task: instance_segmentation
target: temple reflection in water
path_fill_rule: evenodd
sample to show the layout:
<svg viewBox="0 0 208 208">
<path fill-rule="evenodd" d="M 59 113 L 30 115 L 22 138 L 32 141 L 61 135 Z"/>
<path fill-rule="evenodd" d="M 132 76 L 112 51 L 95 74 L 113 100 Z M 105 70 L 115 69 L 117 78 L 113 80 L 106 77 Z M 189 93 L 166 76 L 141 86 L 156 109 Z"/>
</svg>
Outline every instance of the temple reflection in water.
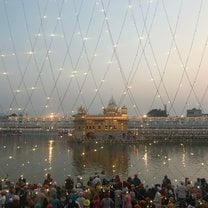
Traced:
<svg viewBox="0 0 208 208">
<path fill-rule="evenodd" d="M 82 175 L 91 172 L 92 176 L 95 172 L 100 172 L 104 169 L 107 176 L 112 177 L 113 175 L 122 173 L 122 175 L 126 177 L 128 174 L 128 169 L 130 161 L 130 156 L 128 146 L 124 145 L 114 145 L 95 143 L 78 144 L 73 143 L 69 143 L 70 148 L 73 153 L 72 160 L 75 165 L 76 171 L 78 174 Z"/>
<path fill-rule="evenodd" d="M 172 180 L 174 184 L 188 176 L 193 182 L 197 177 L 202 178 L 207 175 L 208 143 L 198 144 L 185 143 L 169 144 L 157 142 L 141 144 L 103 144 L 95 141 L 88 143 L 69 143 L 63 138 L 53 138 L 42 136 L 23 136 L 19 137 L 2 137 L 0 141 L 0 155 L 1 159 L 0 164 L 1 168 L 0 177 L 4 177 L 8 174 L 11 180 L 15 181 L 20 175 L 24 175 L 27 180 L 35 183 L 42 182 L 46 173 L 50 172 L 54 179 L 58 184 L 62 184 L 66 176 L 70 174 L 75 177 L 81 175 L 85 181 L 96 172 L 100 173 L 104 169 L 109 180 L 116 175 L 119 174 L 122 179 L 126 179 L 129 176 L 133 176 L 136 172 L 143 182 L 150 185 L 160 183 L 166 173 Z"/>
</svg>

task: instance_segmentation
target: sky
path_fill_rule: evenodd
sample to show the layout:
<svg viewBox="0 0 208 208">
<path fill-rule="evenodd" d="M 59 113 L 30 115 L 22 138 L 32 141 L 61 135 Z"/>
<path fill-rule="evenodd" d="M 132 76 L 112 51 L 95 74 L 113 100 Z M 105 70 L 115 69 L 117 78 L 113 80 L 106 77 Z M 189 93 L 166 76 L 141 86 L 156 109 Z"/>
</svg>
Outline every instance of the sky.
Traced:
<svg viewBox="0 0 208 208">
<path fill-rule="evenodd" d="M 33 116 L 46 115 L 53 113 L 63 115 L 73 115 L 82 104 L 90 114 L 102 114 L 102 109 L 108 105 L 109 100 L 113 97 L 119 107 L 127 106 L 129 115 L 134 116 L 142 116 L 152 109 L 163 109 L 166 104 L 169 115 L 177 116 L 186 115 L 186 109 L 200 108 L 204 113 L 208 113 L 207 101 L 208 97 L 208 84 L 207 79 L 208 69 L 207 52 L 208 38 L 208 2 L 204 0 L 121 0 L 0 0 L 0 99 L 0 112 L 5 114 L 16 113 L 21 113 Z"/>
</svg>

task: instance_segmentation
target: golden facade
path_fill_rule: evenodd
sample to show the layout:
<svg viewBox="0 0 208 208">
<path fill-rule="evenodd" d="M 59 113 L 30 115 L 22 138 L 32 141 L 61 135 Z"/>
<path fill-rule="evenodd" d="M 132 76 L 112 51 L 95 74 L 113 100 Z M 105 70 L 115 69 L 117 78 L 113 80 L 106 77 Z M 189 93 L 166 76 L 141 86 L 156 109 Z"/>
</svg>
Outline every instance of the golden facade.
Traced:
<svg viewBox="0 0 208 208">
<path fill-rule="evenodd" d="M 89 115 L 85 109 L 85 108 L 81 107 L 78 109 L 78 113 L 74 115 L 74 122 L 75 134 L 84 137 L 100 137 L 100 136 L 104 137 L 108 136 L 109 137 L 114 137 L 118 135 L 120 136 L 125 134 L 127 131 L 127 121 L 128 117 L 127 113 L 127 109 L 125 106 L 121 108 L 118 108 L 113 99 L 113 98 L 109 101 L 108 107 L 103 110 L 103 114 L 101 115 Z"/>
</svg>

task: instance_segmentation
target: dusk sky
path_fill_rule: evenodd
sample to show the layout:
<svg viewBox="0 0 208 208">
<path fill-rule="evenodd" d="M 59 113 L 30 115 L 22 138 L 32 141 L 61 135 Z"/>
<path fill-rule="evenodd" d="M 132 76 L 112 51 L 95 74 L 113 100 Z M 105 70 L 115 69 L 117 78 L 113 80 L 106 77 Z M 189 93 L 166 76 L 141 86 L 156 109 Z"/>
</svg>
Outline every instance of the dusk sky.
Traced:
<svg viewBox="0 0 208 208">
<path fill-rule="evenodd" d="M 0 113 L 25 113 L 36 116 L 57 113 L 64 115 L 74 114 L 80 105 L 85 106 L 89 113 L 97 114 L 102 112 L 102 108 L 107 106 L 109 100 L 113 97 L 119 107 L 126 105 L 130 116 L 140 116 L 146 114 L 149 110 L 157 108 L 163 109 L 166 103 L 169 115 L 186 115 L 186 109 L 200 108 L 204 113 L 208 113 L 208 21 L 208 1 L 202 0 L 0 0 L 0 85 Z"/>
</svg>

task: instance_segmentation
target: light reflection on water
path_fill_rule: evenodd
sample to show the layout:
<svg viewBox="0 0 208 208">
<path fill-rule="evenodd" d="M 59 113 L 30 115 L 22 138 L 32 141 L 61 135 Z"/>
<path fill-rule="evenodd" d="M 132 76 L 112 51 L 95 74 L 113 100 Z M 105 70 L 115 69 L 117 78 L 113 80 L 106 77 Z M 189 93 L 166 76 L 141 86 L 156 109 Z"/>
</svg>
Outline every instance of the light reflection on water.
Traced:
<svg viewBox="0 0 208 208">
<path fill-rule="evenodd" d="M 144 183 L 150 185 L 160 183 L 166 173 L 171 180 L 176 182 L 187 177 L 194 181 L 198 177 L 202 178 L 205 177 L 208 169 L 208 159 L 207 144 L 199 145 L 194 144 L 190 145 L 184 144 L 159 144 L 155 143 L 149 144 L 137 144 L 133 145 L 121 144 L 104 144 L 96 143 L 80 144 L 68 143 L 66 138 L 47 137 L 38 135 L 38 136 L 7 137 L 0 137 L 0 177 L 4 177 L 8 174 L 11 180 L 15 181 L 20 175 L 24 175 L 28 182 L 43 182 L 46 173 L 50 172 L 57 183 L 62 184 L 67 175 L 75 176 L 82 175 L 85 181 L 96 172 L 100 172 L 104 169 L 109 179 L 118 174 L 124 179 L 137 173 Z"/>
</svg>

